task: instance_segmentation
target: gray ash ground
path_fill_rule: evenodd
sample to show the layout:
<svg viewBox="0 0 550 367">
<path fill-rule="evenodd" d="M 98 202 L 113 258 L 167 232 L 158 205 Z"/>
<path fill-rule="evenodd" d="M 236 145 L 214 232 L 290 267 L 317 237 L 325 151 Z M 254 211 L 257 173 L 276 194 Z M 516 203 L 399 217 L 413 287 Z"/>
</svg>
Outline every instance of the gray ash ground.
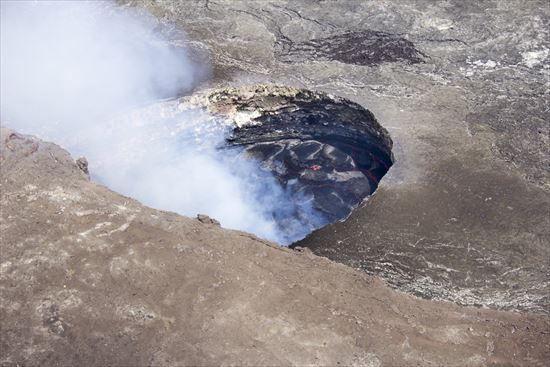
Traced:
<svg viewBox="0 0 550 367">
<path fill-rule="evenodd" d="M 259 87 L 257 96 L 243 99 L 236 98 L 233 102 L 238 109 L 262 111 L 260 115 L 248 123 L 234 129 L 227 142 L 232 146 L 240 146 L 245 148 L 242 154 L 261 161 L 264 168 L 273 174 L 284 188 L 311 202 L 313 208 L 320 212 L 327 222 L 333 222 L 345 218 L 365 198 L 373 193 L 393 162 L 391 151 L 392 144 L 388 134 L 377 122 L 373 114 L 361 106 L 348 100 L 331 97 L 325 94 L 302 90 L 296 91 L 282 87 L 276 87 L 270 92 Z"/>
</svg>

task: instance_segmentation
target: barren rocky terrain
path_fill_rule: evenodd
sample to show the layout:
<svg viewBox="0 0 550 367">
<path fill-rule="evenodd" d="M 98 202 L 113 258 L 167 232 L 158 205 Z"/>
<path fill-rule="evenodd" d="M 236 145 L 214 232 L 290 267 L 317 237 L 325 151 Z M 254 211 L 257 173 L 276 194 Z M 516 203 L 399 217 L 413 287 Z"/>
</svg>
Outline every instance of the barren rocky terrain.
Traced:
<svg viewBox="0 0 550 367">
<path fill-rule="evenodd" d="M 447 303 L 422 300 L 391 289 L 380 280 L 348 267 L 314 255 L 308 251 L 295 251 L 266 242 L 246 233 L 226 230 L 202 216 L 199 220 L 150 209 L 92 182 L 66 151 L 54 145 L 2 128 L 2 215 L 1 314 L 2 326 L 1 364 L 7 366 L 81 365 L 100 366 L 264 365 L 451 366 L 526 365 L 543 366 L 550 356 L 548 348 L 550 322 L 546 316 L 467 308 Z"/>
<path fill-rule="evenodd" d="M 263 2 L 208 1 L 192 7 L 180 7 L 177 2 L 129 2 L 147 8 L 166 24 L 185 29 L 197 48 L 209 50 L 214 60 L 214 85 L 269 82 L 318 90 L 350 99 L 369 109 L 392 137 L 395 163 L 372 199 L 345 221 L 323 228 L 297 245 L 311 248 L 313 252 L 380 276 L 396 287 L 424 297 L 450 300 L 463 304 L 549 313 L 550 284 L 548 149 L 549 8 L 545 1 L 474 1 L 454 2 L 417 0 L 408 2 L 378 1 L 306 2 L 297 1 Z"/>
<path fill-rule="evenodd" d="M 439 366 L 546 366 L 550 361 L 550 189 L 548 173 L 549 7 L 545 1 L 390 1 L 208 1 L 186 2 L 166 1 L 118 1 L 122 5 L 153 13 L 173 46 L 185 46 L 211 61 L 213 75 L 196 89 L 221 90 L 260 83 L 295 87 L 345 98 L 369 110 L 391 138 L 394 163 L 373 194 L 346 218 L 318 230 L 288 249 L 243 232 L 226 230 L 204 215 L 194 219 L 152 209 L 90 181 L 85 160 L 75 161 L 63 148 L 3 127 L 0 142 L 0 252 L 0 364 L 7 366 L 79 365 L 148 366 L 214 365 Z"/>
</svg>

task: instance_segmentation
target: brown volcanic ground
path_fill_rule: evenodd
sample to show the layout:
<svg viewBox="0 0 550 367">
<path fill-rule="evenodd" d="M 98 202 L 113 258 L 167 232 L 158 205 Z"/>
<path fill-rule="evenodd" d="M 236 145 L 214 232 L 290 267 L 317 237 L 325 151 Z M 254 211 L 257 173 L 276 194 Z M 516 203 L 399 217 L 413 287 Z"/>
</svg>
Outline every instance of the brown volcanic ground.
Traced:
<svg viewBox="0 0 550 367">
<path fill-rule="evenodd" d="M 151 10 L 161 21 L 175 46 L 190 38 L 189 46 L 210 53 L 215 74 L 210 87 L 269 82 L 321 91 L 347 98 L 368 108 L 391 134 L 396 161 L 374 196 L 344 221 L 317 231 L 299 244 L 349 267 L 303 252 L 276 247 L 247 234 L 148 208 L 90 182 L 68 154 L 56 146 L 1 130 L 1 165 L 0 364 L 5 365 L 292 365 L 434 366 L 547 365 L 550 360 L 549 283 L 548 80 L 548 35 L 550 10 L 546 1 L 467 1 L 451 2 L 379 0 L 326 2 L 298 1 L 208 1 L 192 3 L 169 1 L 128 3 Z M 504 312 L 418 299 L 393 288 L 425 297 L 522 312 Z M 391 287 L 364 272 L 382 277 Z"/>
<path fill-rule="evenodd" d="M 5 366 L 86 365 L 102 366 L 261 365 L 452 366 L 525 365 L 544 366 L 550 357 L 548 346 L 550 320 L 545 316 L 467 308 L 448 303 L 422 300 L 391 289 L 378 279 L 310 253 L 294 251 L 268 243 L 243 232 L 225 230 L 216 225 L 145 207 L 92 182 L 65 151 L 55 145 L 2 129 L 1 140 L 2 188 L 1 245 L 1 364 Z"/>
<path fill-rule="evenodd" d="M 550 310 L 550 165 L 549 147 L 550 8 L 547 1 L 493 0 L 489 1 L 376 0 L 354 1 L 205 1 L 189 7 L 170 0 L 159 2 L 124 1 L 151 10 L 172 32 L 166 32 L 174 44 L 181 44 L 182 35 L 176 29 L 186 29 L 192 47 L 210 52 L 214 69 L 213 87 L 269 82 L 323 92 L 350 99 L 368 109 L 391 135 L 395 162 L 372 198 L 354 212 L 348 220 L 321 229 L 299 243 L 317 254 L 379 276 L 398 289 L 427 298 L 449 300 L 460 304 L 549 314 Z"/>
</svg>

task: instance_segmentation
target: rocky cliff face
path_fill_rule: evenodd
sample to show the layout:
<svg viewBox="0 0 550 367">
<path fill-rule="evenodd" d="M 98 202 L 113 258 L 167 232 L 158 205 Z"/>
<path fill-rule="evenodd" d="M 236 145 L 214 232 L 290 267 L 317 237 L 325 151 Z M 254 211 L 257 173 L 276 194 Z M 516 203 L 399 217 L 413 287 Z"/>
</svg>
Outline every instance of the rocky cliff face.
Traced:
<svg viewBox="0 0 550 367">
<path fill-rule="evenodd" d="M 320 365 L 397 366 L 412 365 L 482 366 L 496 364 L 521 365 L 542 365 L 550 356 L 547 350 L 549 321 L 546 317 L 460 307 L 452 304 L 421 300 L 390 289 L 379 280 L 364 273 L 316 256 L 307 251 L 295 251 L 262 241 L 246 233 L 226 230 L 204 216 L 194 219 L 150 209 L 90 181 L 86 172 L 59 146 L 1 129 L 1 248 L 0 299 L 1 335 L 0 362 L 5 366 L 85 365 L 90 366 L 120 365 L 139 366 L 226 365 Z"/>
</svg>

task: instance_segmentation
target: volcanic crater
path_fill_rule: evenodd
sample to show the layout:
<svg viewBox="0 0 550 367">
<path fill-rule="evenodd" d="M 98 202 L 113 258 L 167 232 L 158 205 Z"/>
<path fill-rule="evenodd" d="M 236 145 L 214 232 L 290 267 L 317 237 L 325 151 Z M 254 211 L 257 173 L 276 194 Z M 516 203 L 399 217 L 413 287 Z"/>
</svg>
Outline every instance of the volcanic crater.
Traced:
<svg viewBox="0 0 550 367">
<path fill-rule="evenodd" d="M 392 141 L 388 133 L 377 121 L 372 113 L 360 105 L 349 100 L 314 91 L 273 85 L 257 85 L 213 91 L 207 97 L 207 107 L 210 112 L 220 114 L 234 122 L 234 127 L 227 141 L 226 149 L 237 147 L 245 148 L 241 154 L 248 159 L 252 158 L 261 161 L 262 167 L 273 174 L 282 186 L 311 204 L 329 223 L 346 218 L 359 203 L 374 192 L 382 178 L 393 164 Z M 297 217 L 305 214 L 296 212 Z"/>
</svg>

